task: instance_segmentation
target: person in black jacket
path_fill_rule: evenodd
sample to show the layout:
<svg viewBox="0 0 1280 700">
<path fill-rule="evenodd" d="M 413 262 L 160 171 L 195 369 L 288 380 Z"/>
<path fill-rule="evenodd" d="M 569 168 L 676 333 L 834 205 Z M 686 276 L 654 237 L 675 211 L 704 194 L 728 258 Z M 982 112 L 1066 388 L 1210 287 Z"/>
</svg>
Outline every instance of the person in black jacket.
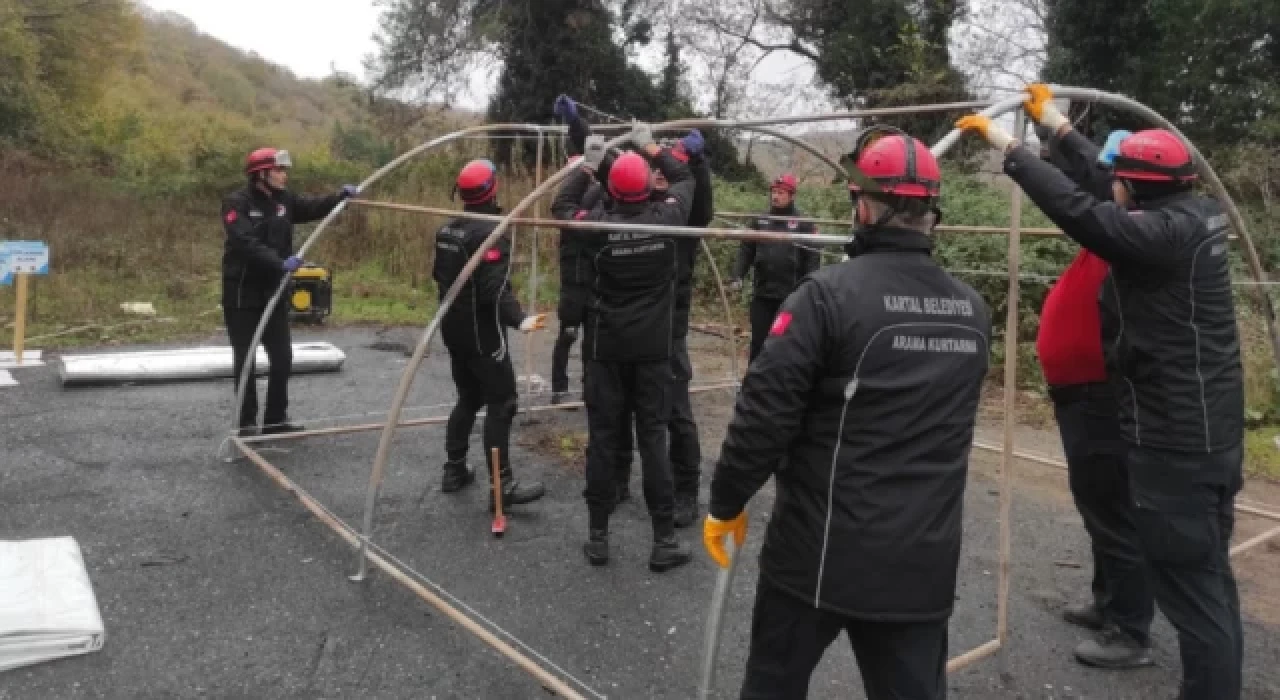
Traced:
<svg viewBox="0 0 1280 700">
<path fill-rule="evenodd" d="M 754 271 L 753 295 L 750 307 L 751 341 L 749 358 L 753 361 L 757 357 L 782 302 L 798 285 L 803 278 L 821 266 L 820 250 L 789 243 L 745 242 L 741 243 L 730 283 L 731 290 L 738 290 L 748 272 Z M 792 174 L 783 174 L 773 181 L 770 191 L 770 207 L 768 215 L 753 219 L 748 226 L 753 230 L 776 231 L 791 233 L 814 233 L 816 229 L 812 223 L 796 221 L 802 215 L 795 206 L 794 200 L 797 189 L 797 180 Z"/>
<path fill-rule="evenodd" d="M 287 190 L 288 170 L 292 165 L 288 151 L 264 148 L 253 151 L 246 160 L 247 185 L 223 198 L 221 211 L 225 240 L 222 262 L 222 304 L 227 331 L 233 350 L 233 392 L 236 388 L 247 359 L 252 374 L 254 350 L 249 347 L 267 305 L 284 278 L 303 264 L 302 259 L 293 254 L 293 228 L 295 223 L 306 223 L 323 218 L 358 189 L 353 185 L 345 185 L 339 194 L 323 197 L 299 196 Z M 261 339 L 270 363 L 262 434 L 277 434 L 302 430 L 301 426 L 288 422 L 288 382 L 291 372 L 292 352 L 287 303 L 277 303 Z M 247 386 L 243 405 L 238 407 L 240 436 L 257 434 L 258 405 L 256 388 L 252 380 Z"/>
<path fill-rule="evenodd" d="M 688 390 L 692 377 L 692 365 L 688 354 L 687 335 L 699 238 L 679 237 L 676 242 L 680 266 L 675 307 L 672 365 L 674 380 L 671 411 L 669 423 L 669 455 L 673 470 L 675 497 L 675 524 L 679 529 L 694 524 L 698 517 L 698 492 L 701 480 L 701 454 L 699 437 Z M 569 352 L 585 313 L 587 264 L 582 249 L 584 238 L 580 231 L 562 228 L 560 245 L 561 285 L 559 315 L 562 326 L 552 354 L 552 404 L 564 401 L 568 387 L 567 367 Z M 612 159 L 603 152 L 603 139 L 594 136 L 594 148 L 588 145 L 589 126 L 579 117 L 574 102 L 564 94 L 556 99 L 553 112 L 568 123 L 570 144 L 576 152 L 586 154 L 585 166 L 591 169 L 600 181 L 590 185 L 579 210 L 592 210 L 596 205 L 613 206 L 601 182 L 606 181 Z M 714 197 L 709 160 L 704 152 L 705 142 L 699 130 L 694 130 L 682 140 L 664 139 L 660 146 L 690 167 L 695 185 L 688 226 L 707 227 L 714 216 Z M 628 501 L 633 448 L 630 430 L 622 432 L 616 471 L 618 503 Z M 663 202 L 667 197 L 668 183 L 660 168 L 653 164 L 651 202 Z"/>
<path fill-rule="evenodd" d="M 740 548 L 747 530 L 746 504 L 772 474 L 777 494 L 762 550 L 748 661 L 741 697 L 756 700 L 805 698 L 812 670 L 843 629 L 853 646 L 869 700 L 941 700 L 946 694 L 947 623 L 953 607 L 962 536 L 962 503 L 981 386 L 989 365 L 990 313 L 978 292 L 951 276 L 932 259 L 930 232 L 938 218 L 934 204 L 940 189 L 940 169 L 924 143 L 894 130 L 874 141 L 862 138 L 854 160 L 870 180 L 850 185 L 857 225 L 847 261 L 813 272 L 782 305 L 759 355 L 747 371 L 712 480 L 710 512 L 704 525 L 704 544 L 719 566 L 728 567 L 724 538 L 731 534 Z"/>
<path fill-rule="evenodd" d="M 509 428 L 518 408 L 516 382 L 506 335 L 507 326 L 528 333 L 545 327 L 545 314 L 526 316 L 510 287 L 510 240 L 504 236 L 490 248 L 442 320 L 441 335 L 450 357 L 452 375 L 459 398 L 450 415 L 446 429 L 446 459 L 442 480 L 442 492 L 455 492 L 475 481 L 474 469 L 467 464 L 469 438 L 479 409 L 486 408 L 483 440 L 486 466 L 491 449 L 499 449 L 503 507 L 528 503 L 543 497 L 546 487 L 538 482 L 523 484 L 515 480 L 509 460 Z M 453 218 L 436 233 L 434 275 L 441 301 L 460 274 L 463 268 L 497 226 L 495 222 Z M 500 214 L 496 199 L 498 184 L 495 166 L 486 160 L 473 160 L 460 171 L 455 188 L 464 203 L 464 212 Z M 492 469 L 485 468 L 490 475 L 492 491 Z"/>
<path fill-rule="evenodd" d="M 585 397 L 589 430 L 585 497 L 589 515 L 589 537 L 583 551 L 592 566 L 608 563 L 608 521 L 617 499 L 616 464 L 621 433 L 632 428 L 626 416 L 631 412 L 642 462 L 644 495 L 653 523 L 654 544 L 648 565 L 653 572 L 663 572 L 688 563 L 691 552 L 675 537 L 673 479 L 666 445 L 673 379 L 671 368 L 674 314 L 679 272 L 678 246 L 672 238 L 648 231 L 587 233 L 586 252 L 593 268 L 584 347 L 587 360 Z M 655 143 L 646 124 L 634 127 L 630 140 L 662 169 L 669 183 L 667 198 L 661 202 L 650 202 L 652 186 L 649 162 L 637 152 L 624 153 L 612 163 L 607 180 L 613 207 L 580 208 L 591 177 L 582 167 L 568 176 L 551 206 L 556 218 L 629 224 L 682 226 L 688 221 L 695 184 L 687 166 Z"/>
<path fill-rule="evenodd" d="M 960 128 L 978 132 L 1005 155 L 1004 170 L 1066 234 L 1110 264 L 1112 271 L 1101 292 L 1101 321 L 1108 371 L 1118 382 L 1120 431 L 1129 447 L 1126 458 L 1136 527 L 1156 602 L 1178 631 L 1183 673 L 1181 700 L 1235 700 L 1241 697 L 1242 627 L 1237 588 L 1228 556 L 1234 521 L 1234 498 L 1242 485 L 1243 393 L 1242 366 L 1229 269 L 1228 219 L 1217 202 L 1193 193 L 1196 172 L 1190 149 L 1173 133 L 1163 130 L 1140 131 L 1120 142 L 1114 162 L 1113 202 L 1099 198 L 1087 183 L 1078 183 L 1035 156 L 989 118 L 973 114 L 957 123 Z M 1052 146 L 1082 165 L 1068 170 L 1085 174 L 1100 149 L 1075 131 L 1053 104 L 1048 86 L 1032 85 L 1025 106 L 1032 118 L 1053 132 Z"/>
</svg>

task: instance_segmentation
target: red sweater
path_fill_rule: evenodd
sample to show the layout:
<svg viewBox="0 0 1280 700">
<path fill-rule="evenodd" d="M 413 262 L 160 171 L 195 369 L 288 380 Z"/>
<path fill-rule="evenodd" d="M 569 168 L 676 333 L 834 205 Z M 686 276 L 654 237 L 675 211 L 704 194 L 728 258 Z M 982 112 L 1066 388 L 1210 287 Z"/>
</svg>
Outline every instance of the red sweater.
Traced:
<svg viewBox="0 0 1280 700">
<path fill-rule="evenodd" d="M 1098 299 L 1101 286 L 1109 271 L 1107 263 L 1083 248 L 1078 255 L 1064 271 L 1046 298 L 1041 313 L 1040 324 L 1036 345 L 1045 378 L 1050 386 L 1070 385 L 1105 381 L 1106 375 L 1102 346 Z"/>
</svg>

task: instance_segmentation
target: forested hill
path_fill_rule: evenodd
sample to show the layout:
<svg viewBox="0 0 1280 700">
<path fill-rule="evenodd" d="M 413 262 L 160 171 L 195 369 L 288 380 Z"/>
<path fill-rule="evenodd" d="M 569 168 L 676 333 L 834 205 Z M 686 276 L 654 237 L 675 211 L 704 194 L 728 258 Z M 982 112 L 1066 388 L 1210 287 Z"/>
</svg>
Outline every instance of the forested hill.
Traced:
<svg viewBox="0 0 1280 700">
<path fill-rule="evenodd" d="M 391 123 L 408 124 L 419 120 L 403 106 L 384 101 L 377 104 L 348 77 L 337 75 L 321 80 L 300 79 L 285 69 L 205 35 L 183 17 L 136 7 L 128 0 L 102 0 L 81 11 L 72 0 L 0 0 L 0 63 L 9 64 L 0 94 L 0 150 L 11 164 L 16 160 L 107 176 L 121 185 L 146 194 L 209 194 L 236 180 L 246 151 L 261 145 L 281 145 L 294 153 L 300 180 L 325 179 L 369 171 L 369 166 L 387 160 L 402 146 Z"/>
</svg>

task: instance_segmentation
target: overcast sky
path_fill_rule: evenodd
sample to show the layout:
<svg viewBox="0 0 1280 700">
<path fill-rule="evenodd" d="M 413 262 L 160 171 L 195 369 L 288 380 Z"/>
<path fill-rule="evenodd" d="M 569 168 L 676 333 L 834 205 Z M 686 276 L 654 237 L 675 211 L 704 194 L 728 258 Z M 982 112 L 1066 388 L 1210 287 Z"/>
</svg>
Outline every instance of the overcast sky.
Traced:
<svg viewBox="0 0 1280 700">
<path fill-rule="evenodd" d="M 286 66 L 301 77 L 323 78 L 338 70 L 366 80 L 363 59 L 377 49 L 374 40 L 380 12 L 373 0 L 138 0 L 143 4 L 159 11 L 170 11 L 185 16 L 203 32 L 238 48 L 256 53 L 271 62 Z M 752 78 L 763 83 L 813 86 L 813 68 L 804 59 L 786 52 L 778 52 L 766 58 L 755 70 Z M 780 105 L 775 99 L 766 107 L 768 114 L 796 114 L 829 111 L 831 106 L 820 87 L 808 87 Z M 459 106 L 483 109 L 496 79 L 496 74 L 478 74 L 471 81 L 470 94 L 459 96 Z M 656 72 L 661 61 L 661 42 L 656 42 L 641 58 L 642 65 Z M 705 101 L 710 91 L 694 91 Z M 974 6 L 987 6 L 991 0 L 980 0 Z M 839 128 L 840 124 L 830 123 L 828 128 Z M 825 128 L 821 125 L 811 125 L 807 128 Z"/>
<path fill-rule="evenodd" d="M 374 40 L 380 11 L 371 0 L 139 0 L 157 11 L 171 11 L 189 18 L 201 31 L 240 49 L 255 52 L 267 60 L 287 67 L 301 77 L 324 78 L 336 69 L 365 80 L 363 59 L 377 49 Z M 781 53 L 767 59 L 756 71 L 756 76 L 773 81 L 793 79 L 807 84 L 813 72 L 799 57 Z M 463 106 L 484 107 L 496 75 L 480 75 L 472 83 L 471 94 L 459 99 Z"/>
</svg>

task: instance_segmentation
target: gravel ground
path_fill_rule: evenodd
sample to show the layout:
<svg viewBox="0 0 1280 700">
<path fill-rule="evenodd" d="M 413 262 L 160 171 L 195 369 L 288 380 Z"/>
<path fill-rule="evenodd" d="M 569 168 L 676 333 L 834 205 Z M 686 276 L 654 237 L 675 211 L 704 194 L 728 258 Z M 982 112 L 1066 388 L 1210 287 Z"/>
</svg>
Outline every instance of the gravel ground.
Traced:
<svg viewBox="0 0 1280 700">
<path fill-rule="evenodd" d="M 528 676 L 384 575 L 358 586 L 345 580 L 354 559 L 345 544 L 245 460 L 225 464 L 213 457 L 227 422 L 231 383 L 217 382 L 63 390 L 48 367 L 16 371 L 19 387 L 0 389 L 0 537 L 11 540 L 72 534 L 82 546 L 106 623 L 108 639 L 102 652 L 0 674 L 0 698 L 527 698 L 545 696 Z M 518 477 L 546 480 L 548 497 L 512 516 L 505 539 L 491 537 L 483 485 L 447 497 L 438 490 L 444 431 L 437 426 L 398 432 L 376 522 L 376 540 L 401 560 L 603 696 L 614 698 L 691 698 L 695 693 L 705 611 L 715 580 L 714 566 L 700 552 L 693 566 L 655 576 L 646 567 L 650 531 L 642 503 L 626 503 L 614 520 L 614 562 L 601 570 L 586 566 L 579 548 L 586 531 L 578 443 L 586 429 L 581 411 L 544 413 L 517 419 L 512 454 Z M 1089 577 L 1086 540 L 1058 474 L 1030 467 L 1022 471 L 1015 502 L 1009 651 L 950 677 L 951 697 L 969 699 L 1098 698 L 1167 700 L 1176 691 L 1176 640 L 1162 618 L 1155 632 L 1156 669 L 1119 673 L 1088 670 L 1070 660 L 1070 650 L 1083 636 L 1057 617 L 1063 602 L 1085 591 Z M 349 354 L 342 373 L 297 377 L 291 384 L 295 417 L 346 416 L 341 421 L 308 421 L 315 427 L 376 421 L 387 406 L 406 359 L 396 348 L 411 334 L 354 328 L 296 334 L 335 343 Z M 989 640 L 995 632 L 997 505 L 993 456 L 976 451 L 966 510 L 966 540 L 950 644 L 956 654 Z M 341 517 L 358 523 L 377 432 L 278 443 L 262 453 Z M 1280 549 L 1262 547 L 1237 562 L 1246 601 L 1246 698 L 1280 698 L 1280 617 L 1277 613 Z M 736 697 L 746 653 L 758 550 L 773 494 L 769 486 L 752 505 L 752 532 L 731 599 L 720 665 L 720 698 Z M 443 354 L 434 350 L 417 378 L 407 417 L 442 415 L 453 398 Z M 814 674 L 811 698 L 862 698 L 852 654 L 837 642 Z M 704 467 L 710 470 L 730 408 L 726 392 L 710 392 L 695 399 L 704 434 Z M 699 378 L 714 379 L 726 370 L 716 338 L 694 336 Z M 546 365 L 550 334 L 541 334 L 535 356 Z M 1026 438 L 1050 448 L 1053 442 L 1041 430 Z M 1260 522 L 1241 521 L 1244 536 L 1264 529 Z M 517 370 L 524 373 L 524 348 L 516 346 Z M 543 394 L 525 396 L 524 405 L 546 403 Z M 699 532 L 681 535 L 697 548 Z"/>
</svg>

